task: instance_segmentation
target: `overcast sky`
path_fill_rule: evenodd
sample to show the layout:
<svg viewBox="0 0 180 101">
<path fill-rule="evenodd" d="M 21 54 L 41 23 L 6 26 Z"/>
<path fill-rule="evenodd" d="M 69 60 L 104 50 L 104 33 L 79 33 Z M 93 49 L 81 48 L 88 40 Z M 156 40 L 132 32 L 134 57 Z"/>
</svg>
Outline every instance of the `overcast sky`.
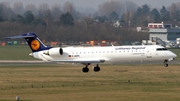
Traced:
<svg viewBox="0 0 180 101">
<path fill-rule="evenodd" d="M 73 2 L 75 6 L 80 7 L 92 7 L 96 9 L 98 8 L 98 5 L 103 3 L 104 2 L 109 1 L 113 1 L 111 0 L 0 0 L 0 2 L 10 2 L 12 6 L 14 3 L 15 2 L 21 2 L 25 5 L 24 6 L 28 4 L 36 4 L 38 7 L 38 4 L 44 3 L 48 3 L 49 5 L 50 6 L 54 4 L 59 4 L 63 5 L 65 3 L 63 2 L 69 1 Z M 162 5 L 166 6 L 170 6 L 173 2 L 175 3 L 180 2 L 180 0 L 128 0 L 131 1 L 135 2 L 138 5 L 140 6 L 146 4 L 152 5 L 151 6 L 151 7 L 160 8 L 162 7 Z M 121 0 L 113 0 L 115 1 L 123 1 Z M 125 1 L 127 0 L 123 0 Z"/>
</svg>

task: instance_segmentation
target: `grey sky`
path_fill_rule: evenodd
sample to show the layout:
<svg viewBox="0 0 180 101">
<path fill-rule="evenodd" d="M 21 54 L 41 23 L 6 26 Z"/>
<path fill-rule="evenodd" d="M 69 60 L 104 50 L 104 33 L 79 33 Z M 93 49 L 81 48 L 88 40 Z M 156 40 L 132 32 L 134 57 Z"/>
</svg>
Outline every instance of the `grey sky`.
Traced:
<svg viewBox="0 0 180 101">
<path fill-rule="evenodd" d="M 25 5 L 30 4 L 36 4 L 38 7 L 38 4 L 44 3 L 48 3 L 49 5 L 50 6 L 54 4 L 59 4 L 63 5 L 65 3 L 63 2 L 69 1 L 73 2 L 75 6 L 80 7 L 92 7 L 96 9 L 98 8 L 98 5 L 103 3 L 104 2 L 109 1 L 113 1 L 111 0 L 0 0 L 0 2 L 10 2 L 12 6 L 14 2 L 21 2 Z M 163 4 L 165 6 L 170 6 L 172 2 L 173 3 L 174 2 L 175 3 L 180 2 L 180 0 L 130 0 L 128 1 L 132 1 L 134 2 L 140 6 L 146 4 L 152 5 L 150 6 L 152 7 L 155 8 L 153 7 L 161 8 Z M 115 1 L 123 1 L 121 0 L 113 0 Z M 127 0 L 122 0 L 125 1 Z"/>
</svg>

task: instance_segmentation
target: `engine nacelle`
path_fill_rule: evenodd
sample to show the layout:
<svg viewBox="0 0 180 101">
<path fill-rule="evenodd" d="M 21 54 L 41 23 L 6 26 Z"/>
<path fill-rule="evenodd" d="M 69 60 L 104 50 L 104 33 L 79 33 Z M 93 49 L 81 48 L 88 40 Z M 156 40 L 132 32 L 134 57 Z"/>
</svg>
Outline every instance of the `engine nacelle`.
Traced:
<svg viewBox="0 0 180 101">
<path fill-rule="evenodd" d="M 63 55 L 63 49 L 61 48 L 52 48 L 44 52 L 45 55 L 54 56 L 55 56 Z"/>
</svg>

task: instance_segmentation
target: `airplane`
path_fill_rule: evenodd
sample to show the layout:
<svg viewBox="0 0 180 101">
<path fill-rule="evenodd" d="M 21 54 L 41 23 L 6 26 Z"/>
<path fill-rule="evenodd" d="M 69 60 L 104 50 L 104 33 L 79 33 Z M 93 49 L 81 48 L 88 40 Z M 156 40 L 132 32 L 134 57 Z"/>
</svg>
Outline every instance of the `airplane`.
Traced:
<svg viewBox="0 0 180 101">
<path fill-rule="evenodd" d="M 147 61 L 155 61 L 162 60 L 165 67 L 168 67 L 168 63 L 169 61 L 173 61 L 177 56 L 177 55 L 164 47 L 159 45 L 144 45 L 124 46 L 113 46 L 85 47 L 52 47 L 44 45 L 42 42 L 34 32 L 29 32 L 31 33 L 26 33 L 17 36 L 5 37 L 9 39 L 20 38 L 24 38 L 27 42 L 32 51 L 31 55 L 35 58 L 40 59 L 44 61 L 58 62 L 73 63 L 80 63 L 86 66 L 82 68 L 83 73 L 87 73 L 89 70 L 88 66 L 92 64 L 95 64 L 94 71 L 99 73 L 100 69 L 99 64 L 104 63 L 126 62 L 133 61 L 140 61 L 138 62 Z"/>
</svg>

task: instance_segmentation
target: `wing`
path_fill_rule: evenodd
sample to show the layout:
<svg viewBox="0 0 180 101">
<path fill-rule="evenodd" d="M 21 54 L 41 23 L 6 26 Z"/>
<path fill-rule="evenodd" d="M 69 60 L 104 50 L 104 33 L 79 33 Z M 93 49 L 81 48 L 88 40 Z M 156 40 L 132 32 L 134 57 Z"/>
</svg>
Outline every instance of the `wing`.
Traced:
<svg viewBox="0 0 180 101">
<path fill-rule="evenodd" d="M 74 60 L 54 60 L 51 62 L 61 62 L 74 63 L 83 63 L 81 64 L 86 63 L 104 63 L 105 61 L 105 59 L 95 59 L 91 60 L 85 59 L 78 59 Z"/>
</svg>

